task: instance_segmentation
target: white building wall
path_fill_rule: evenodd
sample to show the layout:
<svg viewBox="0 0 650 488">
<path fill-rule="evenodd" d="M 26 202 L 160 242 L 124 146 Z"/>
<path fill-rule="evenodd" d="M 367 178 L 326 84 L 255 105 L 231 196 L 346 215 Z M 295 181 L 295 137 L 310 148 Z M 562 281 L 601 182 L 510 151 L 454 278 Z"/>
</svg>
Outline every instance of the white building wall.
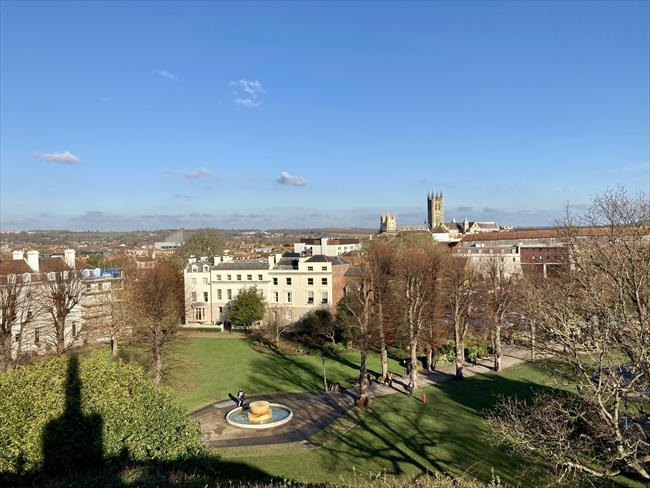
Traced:
<svg viewBox="0 0 650 488">
<path fill-rule="evenodd" d="M 188 324 L 218 324 L 225 321 L 229 303 L 237 297 L 241 290 L 253 287 L 260 290 L 268 307 L 280 306 L 288 310 L 290 320 L 298 320 L 310 311 L 322 308 L 330 308 L 332 304 L 333 288 L 332 264 L 328 262 L 307 263 L 307 258 L 300 258 L 297 269 L 269 269 L 235 270 L 213 269 L 203 273 L 201 265 L 197 263 L 196 271 L 186 269 L 184 279 L 188 305 L 187 320 Z M 271 256 L 270 261 L 275 262 L 277 257 Z"/>
</svg>

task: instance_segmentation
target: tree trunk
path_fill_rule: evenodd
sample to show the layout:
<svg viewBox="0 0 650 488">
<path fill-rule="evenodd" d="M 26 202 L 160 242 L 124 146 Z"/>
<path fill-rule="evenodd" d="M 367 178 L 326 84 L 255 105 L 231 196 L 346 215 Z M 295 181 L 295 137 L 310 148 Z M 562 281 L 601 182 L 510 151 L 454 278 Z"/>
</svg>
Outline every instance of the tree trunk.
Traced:
<svg viewBox="0 0 650 488">
<path fill-rule="evenodd" d="M 58 356 L 63 353 L 65 349 L 65 319 L 55 318 L 54 325 L 55 325 L 56 343 L 56 352 Z"/>
<path fill-rule="evenodd" d="M 116 359 L 118 356 L 118 342 L 117 338 L 114 337 L 112 340 L 112 358 Z"/>
<path fill-rule="evenodd" d="M 367 347 L 363 346 L 362 345 L 360 353 L 360 361 L 359 384 L 359 396 L 361 400 L 362 400 L 368 397 L 368 393 L 367 368 Z"/>
<path fill-rule="evenodd" d="M 418 388 L 418 370 L 417 347 L 417 339 L 412 339 L 410 345 L 410 350 L 411 372 L 411 379 L 413 386 L 414 390 Z"/>
<path fill-rule="evenodd" d="M 162 364 L 161 353 L 160 348 L 156 346 L 153 350 L 154 368 L 154 383 L 159 386 L 162 378 Z"/>
<path fill-rule="evenodd" d="M 386 345 L 385 340 L 385 336 L 383 316 L 383 306 L 379 298 L 378 309 L 378 322 L 380 345 L 381 366 L 382 370 L 382 378 L 386 378 L 388 371 L 388 357 Z"/>
<path fill-rule="evenodd" d="M 534 322 L 535 321 L 530 320 L 530 338 L 531 360 L 535 361 L 536 357 L 536 328 Z"/>
<path fill-rule="evenodd" d="M 456 379 L 461 380 L 465 377 L 463 371 L 465 357 L 464 352 L 464 338 L 461 333 L 459 329 L 459 324 L 455 324 L 454 330 L 455 334 L 455 366 L 456 370 L 455 375 Z"/>
<path fill-rule="evenodd" d="M 3 335 L 5 336 L 2 339 L 2 356 L 0 359 L 3 362 L 0 365 L 0 370 L 4 372 L 10 369 L 12 362 L 11 346 L 12 344 L 12 337 L 11 333 Z"/>
<path fill-rule="evenodd" d="M 501 339 L 501 323 L 495 326 L 494 333 L 494 371 L 497 372 L 501 371 L 502 367 L 502 359 L 503 355 Z"/>
<path fill-rule="evenodd" d="M 433 348 L 432 346 L 428 346 L 427 351 L 427 355 L 426 359 L 427 363 L 427 367 L 428 371 L 433 371 Z"/>
</svg>

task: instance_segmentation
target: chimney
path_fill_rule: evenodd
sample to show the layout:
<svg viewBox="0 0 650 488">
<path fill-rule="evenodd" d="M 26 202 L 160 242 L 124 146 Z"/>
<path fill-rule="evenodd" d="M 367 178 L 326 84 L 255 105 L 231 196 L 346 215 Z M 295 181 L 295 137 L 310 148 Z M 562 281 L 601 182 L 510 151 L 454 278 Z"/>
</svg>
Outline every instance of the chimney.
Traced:
<svg viewBox="0 0 650 488">
<path fill-rule="evenodd" d="M 75 269 L 76 254 L 74 249 L 66 249 L 64 252 L 64 259 L 66 263 L 70 268 Z"/>
<path fill-rule="evenodd" d="M 39 270 L 39 252 L 36 250 L 32 250 L 27 252 L 27 262 L 34 272 L 38 272 Z"/>
<path fill-rule="evenodd" d="M 17 251 L 17 250 L 12 252 L 12 260 L 23 260 L 24 258 L 23 252 L 21 251 Z"/>
</svg>

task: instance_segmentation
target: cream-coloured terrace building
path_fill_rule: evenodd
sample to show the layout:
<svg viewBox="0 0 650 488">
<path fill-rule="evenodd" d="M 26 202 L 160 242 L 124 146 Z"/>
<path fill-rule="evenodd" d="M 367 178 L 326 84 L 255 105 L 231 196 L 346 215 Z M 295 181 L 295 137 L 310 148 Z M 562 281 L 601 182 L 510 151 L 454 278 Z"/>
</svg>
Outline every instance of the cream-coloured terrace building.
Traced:
<svg viewBox="0 0 650 488">
<path fill-rule="evenodd" d="M 38 355 L 54 352 L 55 346 L 54 326 L 49 310 L 43 307 L 42 296 L 46 289 L 47 282 L 55 279 L 56 274 L 77 273 L 80 281 L 75 293 L 79 293 L 79 303 L 72 308 L 66 319 L 64 331 L 64 342 L 66 347 L 80 346 L 89 343 L 106 342 L 106 337 L 104 331 L 94 326 L 106 315 L 105 304 L 115 285 L 121 282 L 121 272 L 115 269 L 104 270 L 87 266 L 77 258 L 75 250 L 68 249 L 60 256 L 41 256 L 37 250 L 30 250 L 25 254 L 21 251 L 13 251 L 10 259 L 0 260 L 0 288 L 8 288 L 16 286 L 20 293 L 17 299 L 16 312 L 17 316 L 11 325 L 11 347 L 13 357 L 21 354 Z"/>
<path fill-rule="evenodd" d="M 190 324 L 227 325 L 227 312 L 230 304 L 242 290 L 253 287 L 259 290 L 263 296 L 268 309 L 282 310 L 285 319 L 290 322 L 298 321 L 306 314 L 319 308 L 330 308 L 335 305 L 342 295 L 345 284 L 345 274 L 351 264 L 343 258 L 320 255 L 302 256 L 297 253 L 273 254 L 265 259 L 234 260 L 229 256 L 190 258 L 184 272 L 185 294 L 189 305 L 186 322 Z"/>
</svg>

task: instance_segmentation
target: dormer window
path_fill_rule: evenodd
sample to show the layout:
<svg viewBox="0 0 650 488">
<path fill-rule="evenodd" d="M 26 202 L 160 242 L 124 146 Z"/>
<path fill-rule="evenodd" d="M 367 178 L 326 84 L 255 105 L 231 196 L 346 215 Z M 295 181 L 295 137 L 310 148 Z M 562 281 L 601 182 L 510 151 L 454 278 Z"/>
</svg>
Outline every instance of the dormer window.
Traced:
<svg viewBox="0 0 650 488">
<path fill-rule="evenodd" d="M 209 270 L 209 266 L 207 265 L 203 265 L 203 272 L 208 272 Z"/>
<path fill-rule="evenodd" d="M 194 265 L 193 265 L 191 269 L 192 269 L 192 272 L 196 272 L 198 271 L 198 267 Z"/>
</svg>

